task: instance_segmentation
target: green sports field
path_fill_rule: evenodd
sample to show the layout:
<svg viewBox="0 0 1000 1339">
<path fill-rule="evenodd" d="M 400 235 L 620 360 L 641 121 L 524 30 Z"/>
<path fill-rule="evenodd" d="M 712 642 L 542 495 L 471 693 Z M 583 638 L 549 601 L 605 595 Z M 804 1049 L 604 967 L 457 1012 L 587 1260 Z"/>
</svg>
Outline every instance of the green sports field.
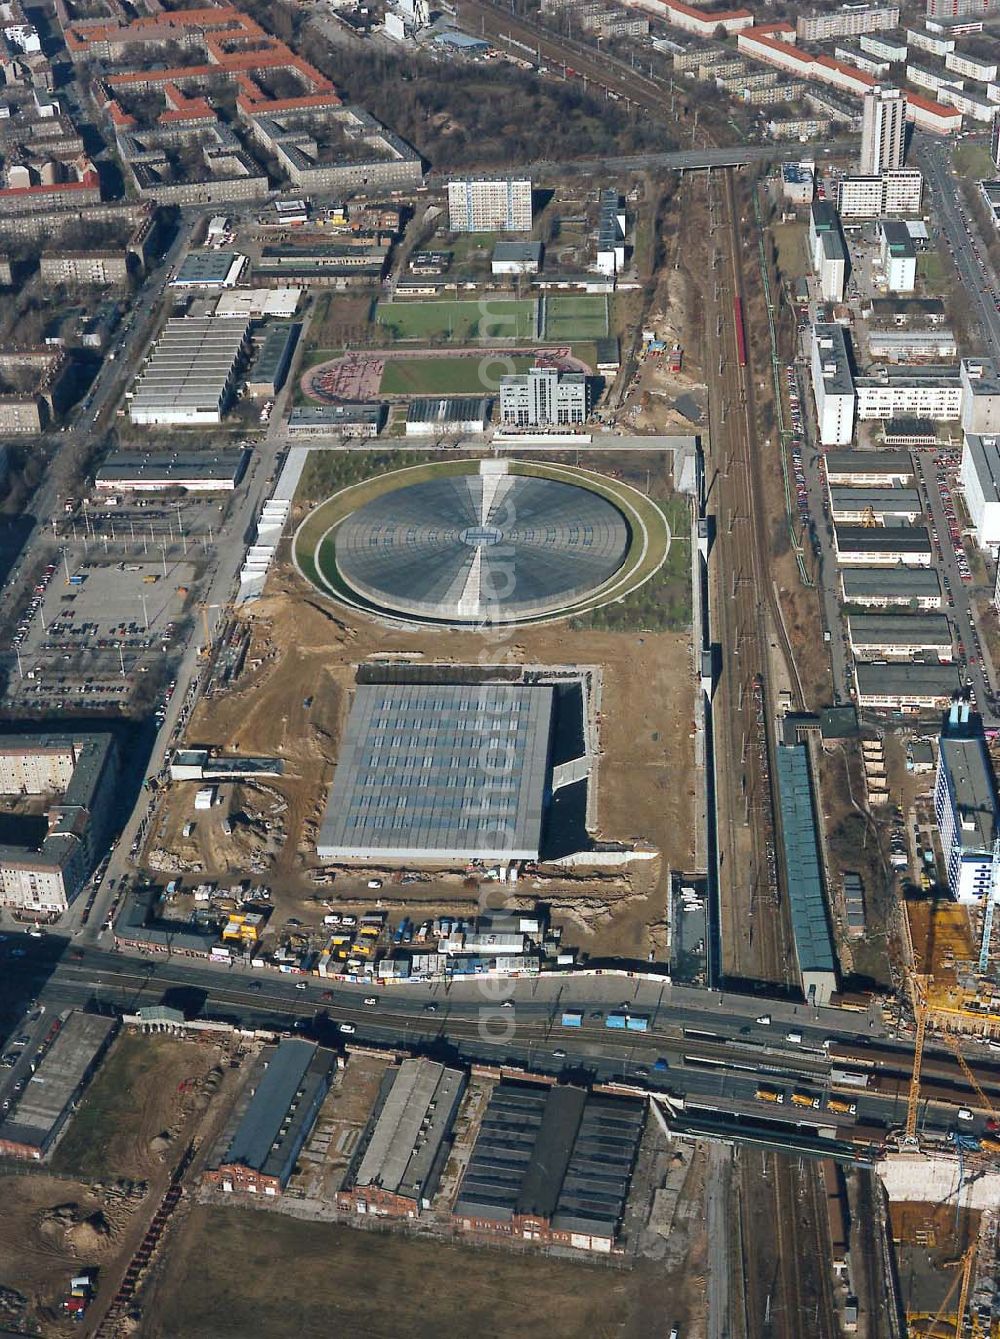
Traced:
<svg viewBox="0 0 1000 1339">
<path fill-rule="evenodd" d="M 386 361 L 379 393 L 393 395 L 491 395 L 497 392 L 501 375 L 526 372 L 534 359 L 528 357 L 510 358 L 504 357 L 494 358 L 485 352 L 483 358 L 454 358 L 429 356 L 425 358 Z"/>
<path fill-rule="evenodd" d="M 606 337 L 609 332 L 608 296 L 599 294 L 575 296 L 551 295 L 545 298 L 545 325 L 544 336 L 547 341 L 572 342 Z"/>
<path fill-rule="evenodd" d="M 535 337 L 535 300 L 506 300 L 493 298 L 480 301 L 442 301 L 378 303 L 375 321 L 397 340 L 438 338 L 459 344 L 485 340 L 510 339 L 529 341 Z"/>
</svg>

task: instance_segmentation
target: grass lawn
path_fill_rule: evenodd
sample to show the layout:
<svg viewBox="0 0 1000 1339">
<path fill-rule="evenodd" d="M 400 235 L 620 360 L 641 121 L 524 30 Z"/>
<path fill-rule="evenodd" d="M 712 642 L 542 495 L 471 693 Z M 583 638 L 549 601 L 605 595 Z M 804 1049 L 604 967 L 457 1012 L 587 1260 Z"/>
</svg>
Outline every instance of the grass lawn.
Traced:
<svg viewBox="0 0 1000 1339">
<path fill-rule="evenodd" d="M 502 339 L 533 340 L 535 333 L 535 300 L 511 300 L 491 298 L 480 301 L 443 301 L 379 303 L 375 321 L 396 339 L 421 339 L 438 338 L 460 344 L 482 339 Z"/>
<path fill-rule="evenodd" d="M 777 264 L 782 277 L 787 281 L 793 281 L 808 275 L 810 268 L 807 252 L 807 228 L 805 223 L 796 222 L 773 225 L 770 230 L 778 252 Z"/>
<path fill-rule="evenodd" d="M 553 341 L 572 341 L 578 339 L 604 338 L 609 332 L 608 298 L 604 295 L 569 296 L 553 295 L 545 298 L 545 339 Z"/>
<path fill-rule="evenodd" d="M 183 1043 L 167 1037 L 129 1035 L 125 1033 L 117 1039 L 58 1144 L 52 1158 L 52 1170 L 57 1173 L 86 1178 L 98 1178 L 123 1172 L 123 1156 L 149 1116 L 147 1106 L 155 1101 L 152 1095 L 161 1085 L 171 1094 L 176 1087 L 176 1071 L 183 1073 L 189 1063 L 182 1058 L 190 1053 Z"/>
<path fill-rule="evenodd" d="M 957 173 L 974 181 L 996 177 L 996 171 L 989 150 L 985 145 L 967 142 L 956 146 L 953 155 L 953 162 Z"/>
<path fill-rule="evenodd" d="M 917 254 L 917 275 L 924 280 L 928 287 L 936 291 L 940 290 L 944 281 L 944 267 L 942 259 L 936 251 L 930 251 Z"/>
<path fill-rule="evenodd" d="M 167 1249 L 165 1261 L 144 1307 L 143 1329 L 149 1339 L 273 1339 L 290 1335 L 311 1339 L 349 1333 L 379 1339 L 407 1334 L 412 1339 L 430 1339 L 447 1332 L 490 1339 L 572 1339 L 584 1333 L 596 1339 L 634 1339 L 653 1332 L 670 1308 L 670 1283 L 665 1270 L 645 1261 L 632 1270 L 614 1270 L 582 1260 L 563 1260 L 364 1230 L 234 1206 L 195 1205 Z M 349 1324 L 334 1320 L 347 1309 L 351 1312 Z"/>
<path fill-rule="evenodd" d="M 483 357 L 463 359 L 431 356 L 424 358 L 386 361 L 379 393 L 398 395 L 431 395 L 496 394 L 500 377 L 515 372 L 524 373 L 533 361 L 530 357 L 509 358 L 484 352 Z"/>
</svg>

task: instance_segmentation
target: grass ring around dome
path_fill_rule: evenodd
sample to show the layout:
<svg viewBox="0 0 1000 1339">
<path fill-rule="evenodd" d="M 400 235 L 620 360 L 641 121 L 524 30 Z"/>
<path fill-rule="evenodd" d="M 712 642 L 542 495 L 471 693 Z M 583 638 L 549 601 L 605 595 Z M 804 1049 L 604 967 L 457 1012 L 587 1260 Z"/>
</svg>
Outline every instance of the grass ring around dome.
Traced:
<svg viewBox="0 0 1000 1339">
<path fill-rule="evenodd" d="M 436 461 L 404 468 L 345 487 L 312 510 L 299 525 L 292 540 L 293 563 L 300 576 L 322 594 L 343 606 L 398 625 L 473 629 L 478 625 L 420 618 L 369 603 L 343 582 L 336 565 L 336 533 L 340 523 L 368 502 L 391 491 L 437 478 L 479 473 L 479 459 Z M 666 560 L 672 539 L 666 518 L 656 503 L 629 485 L 582 468 L 547 463 L 511 461 L 507 463 L 510 474 L 544 478 L 581 487 L 610 501 L 624 516 L 630 529 L 630 543 L 623 562 L 611 577 L 583 597 L 545 615 L 504 621 L 505 626 L 526 626 L 576 617 L 628 596 L 656 574 Z"/>
</svg>

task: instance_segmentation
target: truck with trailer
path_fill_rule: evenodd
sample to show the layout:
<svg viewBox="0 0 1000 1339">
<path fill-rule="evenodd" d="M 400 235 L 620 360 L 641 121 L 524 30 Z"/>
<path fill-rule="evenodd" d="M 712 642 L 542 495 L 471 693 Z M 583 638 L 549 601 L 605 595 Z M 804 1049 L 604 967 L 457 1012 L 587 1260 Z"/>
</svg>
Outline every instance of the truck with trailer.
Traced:
<svg viewBox="0 0 1000 1339">
<path fill-rule="evenodd" d="M 758 1085 L 756 1092 L 757 1099 L 765 1102 L 777 1104 L 783 1104 L 785 1099 L 785 1093 L 780 1089 L 764 1085 Z"/>
<path fill-rule="evenodd" d="M 827 1100 L 826 1106 L 827 1110 L 838 1114 L 849 1115 L 857 1115 L 857 1105 L 842 1098 L 830 1096 Z"/>
</svg>

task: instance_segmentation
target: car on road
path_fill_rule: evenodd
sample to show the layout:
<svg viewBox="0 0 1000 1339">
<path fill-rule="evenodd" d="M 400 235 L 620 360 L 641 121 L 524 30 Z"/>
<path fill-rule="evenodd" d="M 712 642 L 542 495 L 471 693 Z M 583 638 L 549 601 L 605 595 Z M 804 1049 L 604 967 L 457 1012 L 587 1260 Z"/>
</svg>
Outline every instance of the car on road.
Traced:
<svg viewBox="0 0 1000 1339">
<path fill-rule="evenodd" d="M 552 1053 L 553 1057 L 557 1059 L 561 1059 L 566 1058 L 566 1051 L 561 1048 L 555 1048 Z"/>
<path fill-rule="evenodd" d="M 323 991 L 321 995 L 321 999 L 325 1001 L 333 1000 L 334 994 L 332 990 L 327 989 Z"/>
<path fill-rule="evenodd" d="M 355 1024 L 348 1022 L 342 1022 L 339 1026 L 340 1033 L 348 1035 L 354 1034 L 356 1030 Z"/>
<path fill-rule="evenodd" d="M 377 996 L 368 996 L 370 997 L 365 997 L 363 1002 L 366 1007 L 376 1007 L 379 1001 Z"/>
<path fill-rule="evenodd" d="M 295 984 L 295 988 L 300 991 L 308 990 L 308 983 L 301 981 Z"/>
<path fill-rule="evenodd" d="M 424 1011 L 432 1013 L 438 1011 L 438 1006 L 436 1002 L 431 1002 L 424 1005 Z"/>
</svg>

